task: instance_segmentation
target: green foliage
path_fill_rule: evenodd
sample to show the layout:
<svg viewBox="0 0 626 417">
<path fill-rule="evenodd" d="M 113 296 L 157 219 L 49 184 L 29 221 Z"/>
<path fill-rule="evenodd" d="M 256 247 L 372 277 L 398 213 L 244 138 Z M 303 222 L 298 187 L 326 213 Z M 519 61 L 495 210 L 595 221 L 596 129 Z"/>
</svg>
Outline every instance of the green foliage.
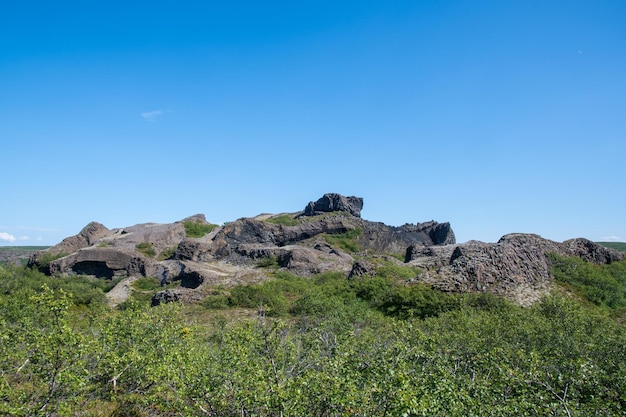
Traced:
<svg viewBox="0 0 626 417">
<path fill-rule="evenodd" d="M 558 281 L 565 283 L 585 298 L 598 306 L 612 310 L 626 307 L 626 261 L 616 262 L 604 265 L 598 265 L 584 261 L 577 257 L 566 257 L 555 254 L 549 254 L 552 273 Z"/>
<path fill-rule="evenodd" d="M 405 285 L 402 270 L 384 269 L 378 276 L 349 279 L 337 272 L 302 278 L 279 270 L 272 280 L 254 285 L 215 290 L 204 301 L 206 307 L 221 309 L 217 320 L 199 319 L 183 305 L 173 303 L 151 308 L 132 301 L 119 311 L 100 303 L 77 305 L 76 293 L 100 284 L 79 276 L 65 282 L 26 268 L 0 268 L 0 416 L 60 415 L 309 416 L 512 416 L 624 416 L 626 399 L 626 328 L 595 309 L 558 295 L 546 297 L 531 308 L 522 308 L 490 294 L 450 295 L 419 285 Z M 230 317 L 226 307 L 249 308 L 258 315 Z M 576 275 L 586 268 L 566 260 L 565 264 Z M 146 280 L 137 284 L 141 291 L 150 291 L 154 282 Z M 608 265 L 620 271 L 623 265 Z M 59 288 L 48 285 L 60 281 Z"/>
<path fill-rule="evenodd" d="M 610 248 L 615 249 L 619 251 L 626 252 L 626 242 L 595 242 L 603 246 Z"/>
<path fill-rule="evenodd" d="M 421 272 L 419 268 L 410 265 L 400 264 L 388 261 L 381 261 L 376 268 L 376 275 L 383 278 L 389 279 L 404 280 L 416 277 Z"/>
<path fill-rule="evenodd" d="M 204 236 L 219 226 L 215 224 L 204 223 L 196 221 L 184 221 L 183 224 L 187 237 L 194 238 L 200 238 Z"/>
<path fill-rule="evenodd" d="M 162 261 L 166 260 L 171 259 L 173 258 L 177 249 L 177 245 L 172 247 L 166 248 L 162 251 L 161 252 L 158 257 L 157 260 Z"/>
<path fill-rule="evenodd" d="M 63 252 L 58 253 L 54 253 L 45 251 L 39 255 L 38 260 L 38 267 L 40 271 L 46 271 L 48 268 L 50 263 L 55 260 L 62 258 L 68 255 L 67 253 Z"/>
<path fill-rule="evenodd" d="M 262 258 L 257 262 L 257 266 L 263 268 L 275 268 L 279 267 L 278 259 L 274 256 L 269 256 L 271 257 L 266 257 Z"/>
<path fill-rule="evenodd" d="M 324 239 L 331 245 L 336 246 L 349 253 L 355 253 L 360 251 L 360 246 L 358 242 L 358 238 L 362 235 L 363 231 L 361 228 L 356 228 L 347 231 L 343 233 L 333 234 L 325 234 Z"/>
<path fill-rule="evenodd" d="M 292 215 L 286 214 L 282 214 L 284 215 L 280 215 L 273 217 L 267 219 L 266 222 L 280 225 L 289 226 L 294 226 L 298 225 L 302 223 L 302 221 L 303 220 L 294 218 Z"/>
<path fill-rule="evenodd" d="M 161 287 L 160 281 L 154 277 L 142 277 L 137 279 L 133 283 L 133 287 L 138 290 L 143 291 L 152 291 Z"/>
<path fill-rule="evenodd" d="M 156 251 L 153 246 L 152 243 L 148 242 L 142 242 L 136 245 L 137 252 L 138 251 L 146 256 L 151 257 L 151 258 L 156 256 Z"/>
</svg>

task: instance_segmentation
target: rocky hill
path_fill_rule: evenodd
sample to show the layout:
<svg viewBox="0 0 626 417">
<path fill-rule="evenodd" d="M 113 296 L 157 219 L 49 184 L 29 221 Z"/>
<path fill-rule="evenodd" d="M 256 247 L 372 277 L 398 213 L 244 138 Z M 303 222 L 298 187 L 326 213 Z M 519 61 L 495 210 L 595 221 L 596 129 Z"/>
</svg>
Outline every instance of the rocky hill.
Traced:
<svg viewBox="0 0 626 417">
<path fill-rule="evenodd" d="M 158 277 L 164 285 L 179 280 L 180 286 L 159 292 L 153 300 L 154 304 L 175 300 L 190 301 L 201 299 L 211 287 L 257 282 L 268 279 L 272 270 L 284 269 L 301 276 L 309 276 L 328 271 L 341 271 L 347 278 L 375 273 L 377 260 L 415 266 L 420 272 L 406 284 L 421 282 L 443 291 L 458 292 L 489 292 L 504 296 L 521 304 L 531 304 L 549 289 L 551 281 L 548 252 L 577 256 L 592 262 L 607 263 L 623 259 L 624 254 L 583 239 L 575 239 L 559 243 L 530 234 L 505 235 L 498 243 L 470 242 L 457 244 L 450 224 L 432 221 L 395 227 L 362 219 L 363 198 L 327 194 L 296 213 L 264 214 L 251 218 L 242 218 L 221 226 L 211 224 L 200 214 L 169 224 L 146 223 L 118 229 L 110 229 L 96 222 L 89 223 L 78 235 L 69 237 L 46 251 L 33 254 L 28 265 L 38 267 L 50 274 L 81 274 L 108 279 L 118 278 L 122 280 L 111 296 L 113 305 L 123 300 L 131 281 L 142 276 Z"/>
</svg>

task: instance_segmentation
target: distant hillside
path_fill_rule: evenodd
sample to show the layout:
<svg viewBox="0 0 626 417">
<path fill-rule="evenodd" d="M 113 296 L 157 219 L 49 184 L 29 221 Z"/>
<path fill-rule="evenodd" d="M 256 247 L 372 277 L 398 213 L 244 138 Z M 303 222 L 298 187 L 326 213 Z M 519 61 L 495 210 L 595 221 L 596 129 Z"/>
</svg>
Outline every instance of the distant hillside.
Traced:
<svg viewBox="0 0 626 417">
<path fill-rule="evenodd" d="M 0 246 L 0 265 L 5 265 L 11 262 L 23 264 L 27 261 L 31 254 L 35 252 L 47 249 L 50 246 Z"/>
<path fill-rule="evenodd" d="M 626 252 L 626 242 L 595 242 L 603 246 L 621 251 L 622 251 Z"/>
</svg>

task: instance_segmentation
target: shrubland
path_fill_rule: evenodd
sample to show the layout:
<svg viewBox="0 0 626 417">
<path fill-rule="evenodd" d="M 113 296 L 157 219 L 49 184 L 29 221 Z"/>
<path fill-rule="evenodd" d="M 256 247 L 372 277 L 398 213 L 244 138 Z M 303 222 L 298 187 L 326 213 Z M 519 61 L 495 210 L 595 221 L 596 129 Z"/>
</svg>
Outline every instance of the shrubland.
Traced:
<svg viewBox="0 0 626 417">
<path fill-rule="evenodd" d="M 626 262 L 597 267 L 572 258 L 552 258 L 556 290 L 531 307 L 523 308 L 490 294 L 446 294 L 418 284 L 406 285 L 407 267 L 381 262 L 375 275 L 348 279 L 343 274 L 327 273 L 308 278 L 295 276 L 267 264 L 273 279 L 257 284 L 215 289 L 202 301 L 192 306 L 174 303 L 150 307 L 144 296 L 126 303 L 117 310 L 107 306 L 104 294 L 115 282 L 84 277 L 50 277 L 25 267 L 0 267 L 0 415 L 99 416 L 613 416 L 626 414 L 626 330 L 621 321 Z M 142 293 L 155 290 L 155 281 L 143 278 L 134 284 Z"/>
</svg>

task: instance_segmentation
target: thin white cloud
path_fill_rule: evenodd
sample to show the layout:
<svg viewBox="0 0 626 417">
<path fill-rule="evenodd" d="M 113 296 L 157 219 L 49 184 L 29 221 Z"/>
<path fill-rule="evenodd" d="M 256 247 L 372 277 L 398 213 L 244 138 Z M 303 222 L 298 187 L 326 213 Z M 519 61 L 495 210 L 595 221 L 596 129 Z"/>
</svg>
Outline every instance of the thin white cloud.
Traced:
<svg viewBox="0 0 626 417">
<path fill-rule="evenodd" d="M 0 232 L 0 240 L 11 242 L 13 242 L 17 240 L 17 239 L 14 235 L 4 232 Z"/>
<path fill-rule="evenodd" d="M 621 242 L 624 240 L 619 236 L 606 236 L 601 238 L 603 240 L 601 241 L 612 242 Z"/>
<path fill-rule="evenodd" d="M 149 122 L 155 122 L 159 117 L 165 113 L 163 110 L 154 110 L 152 111 L 146 112 L 142 112 L 141 115 L 144 119 L 145 120 Z"/>
</svg>

